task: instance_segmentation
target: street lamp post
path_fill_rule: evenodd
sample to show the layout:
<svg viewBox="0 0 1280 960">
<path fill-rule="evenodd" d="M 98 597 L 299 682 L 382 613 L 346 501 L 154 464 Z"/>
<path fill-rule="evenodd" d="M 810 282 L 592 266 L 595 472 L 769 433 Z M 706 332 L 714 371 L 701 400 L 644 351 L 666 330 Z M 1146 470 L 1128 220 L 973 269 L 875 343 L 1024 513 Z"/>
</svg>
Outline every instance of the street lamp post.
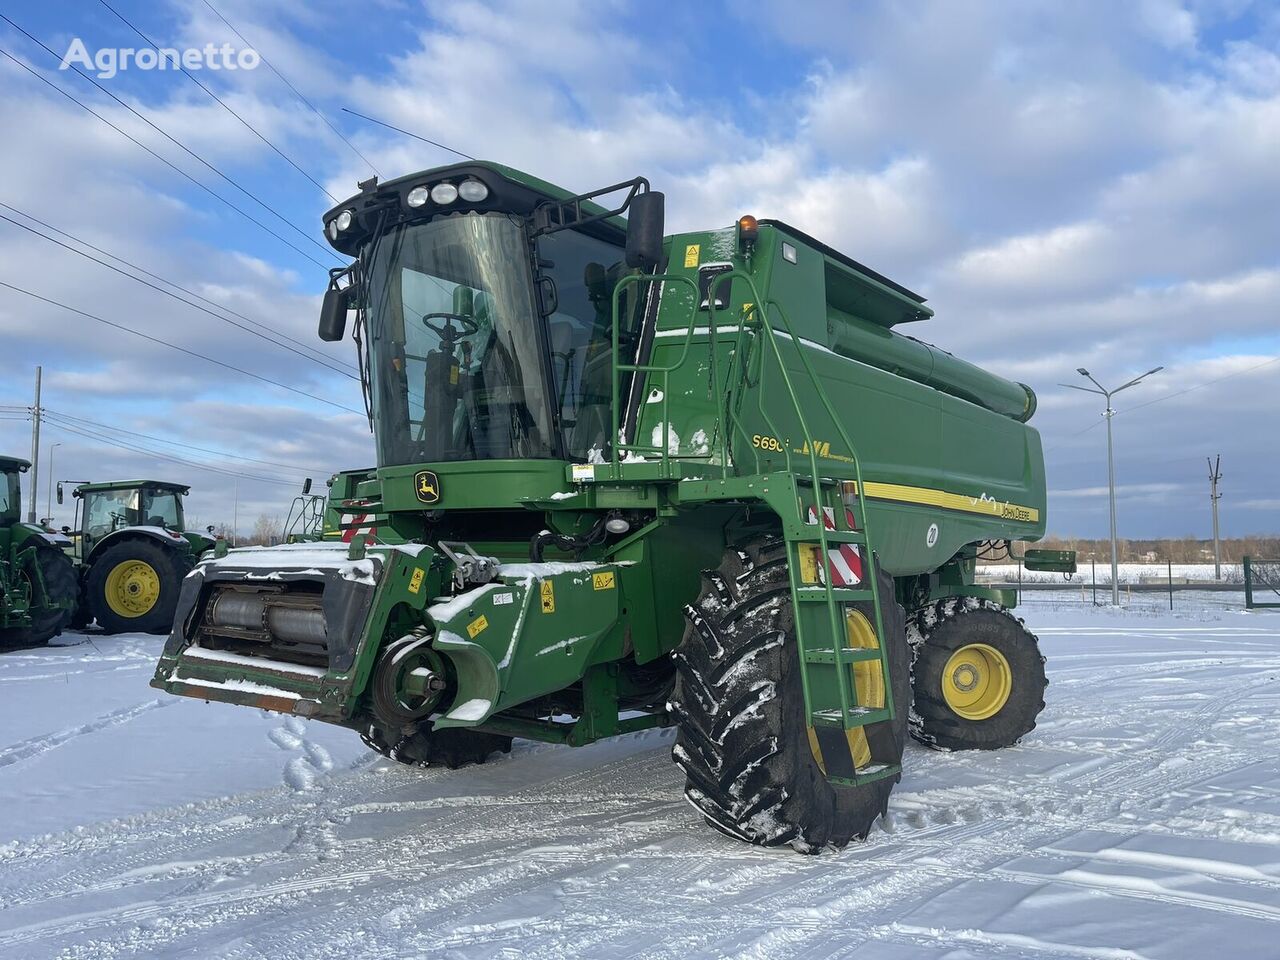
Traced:
<svg viewBox="0 0 1280 960">
<path fill-rule="evenodd" d="M 48 465 L 47 495 L 46 498 L 46 518 L 52 518 L 51 508 L 54 470 L 53 471 L 54 456 L 53 452 L 56 447 L 62 445 L 62 442 L 56 442 L 51 444 L 49 448 Z"/>
<path fill-rule="evenodd" d="M 1083 366 L 1076 371 L 1095 385 L 1093 389 L 1072 384 L 1059 384 L 1062 386 L 1104 396 L 1106 407 L 1103 415 L 1106 420 L 1107 433 L 1108 477 L 1110 524 L 1112 603 L 1115 607 L 1119 605 L 1118 572 L 1118 551 L 1115 482 L 1112 425 L 1111 421 L 1116 411 L 1112 408 L 1111 399 L 1115 394 L 1135 385 L 1145 378 L 1164 369 L 1163 366 L 1158 366 L 1112 390 L 1107 390 Z"/>
</svg>

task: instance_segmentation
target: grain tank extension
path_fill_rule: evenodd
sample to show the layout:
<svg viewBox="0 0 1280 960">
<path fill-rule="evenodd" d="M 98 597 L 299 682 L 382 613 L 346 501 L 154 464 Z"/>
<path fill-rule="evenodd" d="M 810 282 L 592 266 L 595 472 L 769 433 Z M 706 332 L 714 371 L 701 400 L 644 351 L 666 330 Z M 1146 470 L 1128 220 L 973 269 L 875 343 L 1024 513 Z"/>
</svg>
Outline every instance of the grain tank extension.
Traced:
<svg viewBox="0 0 1280 960">
<path fill-rule="evenodd" d="M 280 711 L 350 727 L 373 749 L 400 763 L 460 765 L 482 761 L 521 738 L 576 745 L 649 727 L 677 727 L 673 758 L 685 774 L 687 797 L 713 828 L 748 842 L 816 851 L 865 836 L 898 780 L 905 736 L 947 749 L 1006 747 L 1030 731 L 1043 704 L 1044 668 L 1035 640 L 1009 612 L 1012 596 L 974 583 L 974 563 L 1045 532 L 1045 483 L 1033 392 L 902 333 L 932 315 L 922 297 L 784 223 L 745 217 L 729 228 L 664 236 L 664 199 L 642 177 L 579 196 L 504 166 L 471 161 L 381 183 L 371 180 L 323 218 L 329 242 L 353 263 L 332 273 L 319 324 L 323 340 L 356 335 L 378 464 L 331 488 L 329 514 L 351 519 L 350 539 L 218 552 L 188 576 L 153 685 L 172 693 Z M 1031 561 L 1067 569 L 1071 557 Z"/>
</svg>

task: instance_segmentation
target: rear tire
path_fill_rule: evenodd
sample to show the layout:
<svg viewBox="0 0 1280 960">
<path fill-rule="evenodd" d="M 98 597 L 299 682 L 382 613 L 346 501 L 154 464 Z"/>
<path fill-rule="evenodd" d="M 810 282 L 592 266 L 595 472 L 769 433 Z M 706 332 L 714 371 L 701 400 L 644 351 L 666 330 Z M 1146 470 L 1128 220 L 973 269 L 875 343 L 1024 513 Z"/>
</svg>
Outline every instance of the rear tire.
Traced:
<svg viewBox="0 0 1280 960">
<path fill-rule="evenodd" d="M 79 585 L 74 563 L 62 551 L 53 548 L 39 547 L 36 554 L 36 562 L 45 587 L 48 604 L 35 610 L 29 626 L 0 630 L 0 647 L 25 647 L 45 645 L 70 623 L 78 597 Z"/>
<path fill-rule="evenodd" d="M 187 552 L 168 547 L 152 539 L 130 538 L 112 545 L 92 562 L 86 580 L 86 593 L 89 607 L 100 628 L 106 633 L 137 632 L 168 634 L 171 630 L 182 581 L 194 564 L 194 558 Z"/>
<path fill-rule="evenodd" d="M 974 598 L 948 598 L 913 612 L 907 631 L 913 647 L 911 735 L 919 742 L 939 750 L 996 749 L 1014 745 L 1035 728 L 1037 717 L 1045 706 L 1043 697 L 1047 680 L 1037 638 L 1001 604 Z"/>
<path fill-rule="evenodd" d="M 467 766 L 485 763 L 494 753 L 509 754 L 514 738 L 462 728 L 449 728 L 436 731 L 419 727 L 408 735 L 371 722 L 361 734 L 362 741 L 372 750 L 387 758 L 406 765 L 422 767 L 444 766 L 452 770 Z"/>
<path fill-rule="evenodd" d="M 704 572 L 700 599 L 686 610 L 688 622 L 682 646 L 676 651 L 677 682 L 669 707 L 679 726 L 673 757 L 686 774 L 686 797 L 711 826 L 737 839 L 764 846 L 789 845 L 806 854 L 865 838 L 875 821 L 886 811 L 889 795 L 900 775 L 856 787 L 830 783 L 813 754 L 805 712 L 784 541 L 770 536 L 728 549 L 718 570 Z M 897 709 L 895 719 L 864 728 L 873 754 L 881 761 L 900 762 L 905 741 L 908 698 L 908 651 L 902 607 L 895 602 L 893 580 L 882 573 L 878 580 L 893 696 Z M 858 605 L 871 618 L 870 605 Z"/>
</svg>

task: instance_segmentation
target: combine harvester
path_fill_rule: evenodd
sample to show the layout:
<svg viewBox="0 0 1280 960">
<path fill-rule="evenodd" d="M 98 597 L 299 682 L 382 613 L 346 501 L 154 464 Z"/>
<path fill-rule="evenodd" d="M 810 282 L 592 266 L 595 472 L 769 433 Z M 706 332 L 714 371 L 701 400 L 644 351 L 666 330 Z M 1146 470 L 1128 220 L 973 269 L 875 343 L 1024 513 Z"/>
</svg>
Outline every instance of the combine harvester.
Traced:
<svg viewBox="0 0 1280 960">
<path fill-rule="evenodd" d="M 686 796 L 714 828 L 752 843 L 818 850 L 865 836 L 897 783 L 907 726 L 922 741 L 946 749 L 1006 747 L 1034 728 L 1046 679 L 1036 639 L 1009 612 L 1011 595 L 973 584 L 975 557 L 996 542 L 1037 540 L 1045 529 L 1045 483 L 1033 392 L 894 330 L 932 316 L 921 297 L 785 223 L 742 217 L 733 228 L 663 237 L 663 197 L 640 178 L 579 197 L 503 165 L 466 162 L 383 183 L 372 180 L 323 219 L 332 246 L 356 262 L 332 275 L 319 322 L 321 339 L 338 341 L 353 310 L 378 465 L 331 510 L 376 516 L 377 539 L 219 552 L 187 579 L 153 685 L 171 693 L 274 710 L 351 727 L 374 749 L 401 763 L 461 765 L 509 748 L 513 737 L 576 745 L 643 728 L 676 726 L 675 760 L 687 776 Z M 1028 568 L 1069 569 L 1074 558 L 1028 552 Z"/>
</svg>

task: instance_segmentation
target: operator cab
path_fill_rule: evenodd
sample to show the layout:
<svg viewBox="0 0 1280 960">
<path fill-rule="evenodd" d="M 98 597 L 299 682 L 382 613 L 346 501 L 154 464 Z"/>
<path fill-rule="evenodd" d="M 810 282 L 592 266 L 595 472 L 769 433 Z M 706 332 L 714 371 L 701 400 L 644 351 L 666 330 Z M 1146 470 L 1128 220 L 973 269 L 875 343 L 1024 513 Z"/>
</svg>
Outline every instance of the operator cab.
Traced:
<svg viewBox="0 0 1280 960">
<path fill-rule="evenodd" d="M 118 529 L 140 526 L 160 527 L 172 532 L 184 531 L 184 522 L 182 498 L 189 492 L 190 487 L 161 481 L 142 480 L 79 484 L 72 493 L 77 500 L 75 520 L 71 528 L 64 531 L 73 538 L 82 556 L 88 554 L 97 543 Z M 63 503 L 63 482 L 58 483 L 58 502 Z"/>
<path fill-rule="evenodd" d="M 30 462 L 19 458 L 0 457 L 0 527 L 9 527 L 19 522 L 21 518 L 20 474 L 30 469 Z"/>
<path fill-rule="evenodd" d="M 612 303 L 619 281 L 631 271 L 655 267 L 662 254 L 661 197 L 639 179 L 579 197 L 496 164 L 470 163 L 436 169 L 382 184 L 362 183 L 362 193 L 326 214 L 326 233 L 335 248 L 358 259 L 349 271 L 335 271 L 321 321 L 322 339 L 341 338 L 347 306 L 357 308 L 367 394 L 380 466 L 484 460 L 587 460 L 599 457 L 609 442 L 612 402 Z M 618 340 L 622 356 L 636 356 L 643 309 L 636 284 L 621 288 Z M 626 190 L 626 197 L 616 209 L 605 209 L 588 199 Z M 631 228 L 617 214 L 630 209 Z"/>
</svg>

